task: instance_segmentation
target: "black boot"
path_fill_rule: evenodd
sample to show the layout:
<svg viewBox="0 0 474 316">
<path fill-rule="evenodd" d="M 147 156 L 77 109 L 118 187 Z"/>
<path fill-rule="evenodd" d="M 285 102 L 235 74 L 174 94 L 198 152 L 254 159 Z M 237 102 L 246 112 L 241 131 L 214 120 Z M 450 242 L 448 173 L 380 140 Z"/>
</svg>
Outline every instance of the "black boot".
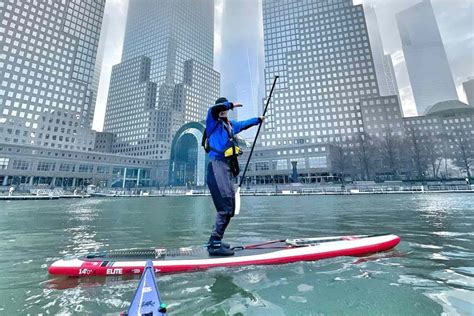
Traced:
<svg viewBox="0 0 474 316">
<path fill-rule="evenodd" d="M 211 237 L 211 238 L 208 245 L 208 251 L 210 256 L 230 256 L 234 255 L 234 251 L 229 249 L 229 248 L 224 247 L 221 241 L 214 237 Z"/>
<path fill-rule="evenodd" d="M 219 242 L 220 243 L 212 244 L 213 245 L 209 246 L 208 251 L 210 256 L 230 256 L 234 255 L 234 251 L 228 248 L 223 247 L 221 243 Z"/>
<path fill-rule="evenodd" d="M 213 237 L 211 236 L 207 244 L 208 248 L 210 246 L 214 239 L 214 241 L 219 241 L 221 240 L 219 240 L 215 237 Z M 231 244 L 227 243 L 221 241 L 221 243 L 222 247 L 229 249 L 230 249 L 230 245 Z"/>
</svg>

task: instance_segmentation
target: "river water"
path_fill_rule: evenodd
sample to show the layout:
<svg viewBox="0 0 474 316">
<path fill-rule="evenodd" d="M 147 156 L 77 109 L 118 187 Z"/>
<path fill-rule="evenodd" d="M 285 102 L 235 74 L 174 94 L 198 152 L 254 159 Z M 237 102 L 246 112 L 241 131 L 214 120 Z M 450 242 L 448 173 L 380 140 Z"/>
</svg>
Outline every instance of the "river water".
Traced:
<svg viewBox="0 0 474 316">
<path fill-rule="evenodd" d="M 243 197 L 241 214 L 233 220 L 226 233 L 226 240 L 234 244 L 258 242 L 271 239 L 381 233 L 387 232 L 398 234 L 402 241 L 394 250 L 361 258 L 343 257 L 311 262 L 302 262 L 284 265 L 213 269 L 201 272 L 159 275 L 157 279 L 163 300 L 168 304 L 170 315 L 455 315 L 474 315 L 474 194 L 418 194 L 410 195 Z M 98 250 L 161 246 L 171 248 L 205 244 L 216 213 L 210 197 L 142 197 L 69 200 L 0 202 L 0 315 L 76 314 L 113 315 L 126 310 L 138 282 L 137 277 L 79 278 L 51 277 L 46 269 L 52 262 L 66 256 Z"/>
</svg>

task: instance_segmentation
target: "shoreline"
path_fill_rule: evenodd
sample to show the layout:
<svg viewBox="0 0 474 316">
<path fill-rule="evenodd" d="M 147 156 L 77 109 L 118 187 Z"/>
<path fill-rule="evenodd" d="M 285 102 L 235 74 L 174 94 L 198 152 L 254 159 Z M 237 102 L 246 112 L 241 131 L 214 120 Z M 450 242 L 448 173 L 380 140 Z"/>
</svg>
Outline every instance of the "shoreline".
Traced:
<svg viewBox="0 0 474 316">
<path fill-rule="evenodd" d="M 241 196 L 310 196 L 333 195 L 343 196 L 362 195 L 413 194 L 443 194 L 456 193 L 473 194 L 474 190 L 404 190 L 402 191 L 350 191 L 336 191 L 300 192 L 241 192 Z M 67 195 L 53 196 L 22 195 L 0 196 L 0 201 L 44 200 L 74 199 L 91 198 L 139 198 L 162 197 L 189 197 L 210 196 L 210 193 L 206 192 L 184 192 L 176 193 L 167 192 L 167 193 L 142 195 L 130 194 L 110 194 L 112 195 L 101 194 Z"/>
</svg>

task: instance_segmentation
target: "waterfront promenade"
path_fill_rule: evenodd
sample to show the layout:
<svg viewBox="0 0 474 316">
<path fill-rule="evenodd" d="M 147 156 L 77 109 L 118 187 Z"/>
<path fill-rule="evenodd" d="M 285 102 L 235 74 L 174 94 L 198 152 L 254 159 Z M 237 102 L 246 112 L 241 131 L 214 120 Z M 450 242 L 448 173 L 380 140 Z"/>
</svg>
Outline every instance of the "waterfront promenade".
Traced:
<svg viewBox="0 0 474 316">
<path fill-rule="evenodd" d="M 444 184 L 418 184 L 404 185 L 399 183 L 395 184 L 378 184 L 365 182 L 361 183 L 349 184 L 344 186 L 338 185 L 304 185 L 300 184 L 292 185 L 268 186 L 251 186 L 242 188 L 241 193 L 242 196 L 287 196 L 310 195 L 356 195 L 379 194 L 405 194 L 460 193 L 474 193 L 474 185 L 452 184 L 448 185 Z M 176 187 L 172 187 L 163 189 L 151 188 L 144 188 L 129 190 L 105 188 L 90 190 L 90 189 L 71 191 L 60 189 L 42 189 L 15 191 L 10 195 L 8 194 L 9 188 L 5 187 L 0 187 L 0 200 L 45 200 L 71 198 L 124 197 L 155 197 L 178 196 L 203 196 L 210 195 L 209 190 L 205 187 L 194 188 Z"/>
</svg>

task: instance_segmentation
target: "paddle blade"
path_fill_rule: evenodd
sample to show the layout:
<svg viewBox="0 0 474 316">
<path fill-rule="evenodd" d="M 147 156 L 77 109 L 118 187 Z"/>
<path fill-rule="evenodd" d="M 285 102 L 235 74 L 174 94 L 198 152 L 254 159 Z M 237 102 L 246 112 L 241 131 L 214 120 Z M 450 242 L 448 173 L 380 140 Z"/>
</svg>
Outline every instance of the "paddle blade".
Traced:
<svg viewBox="0 0 474 316">
<path fill-rule="evenodd" d="M 240 186 L 239 186 L 236 191 L 235 196 L 235 206 L 234 215 L 238 215 L 240 212 L 241 201 L 240 200 Z"/>
</svg>

